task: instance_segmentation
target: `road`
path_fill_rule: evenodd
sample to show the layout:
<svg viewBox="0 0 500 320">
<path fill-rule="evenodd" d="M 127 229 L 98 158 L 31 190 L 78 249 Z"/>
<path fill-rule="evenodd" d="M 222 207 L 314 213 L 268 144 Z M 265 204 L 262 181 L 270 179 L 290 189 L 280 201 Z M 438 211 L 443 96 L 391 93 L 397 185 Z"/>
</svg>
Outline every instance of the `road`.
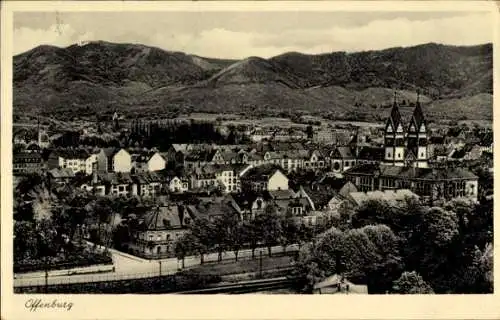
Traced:
<svg viewBox="0 0 500 320">
<path fill-rule="evenodd" d="M 161 275 L 175 274 L 182 263 L 175 258 L 171 258 L 156 260 L 148 260 L 137 257 L 111 249 L 107 249 L 110 251 L 115 269 L 114 272 L 110 272 L 89 274 L 59 275 L 49 271 L 47 281 L 48 285 L 107 281 L 146 278 Z M 14 287 L 33 286 L 45 285 L 45 274 L 43 271 L 30 273 L 16 274 L 14 281 Z M 200 256 L 190 256 L 185 258 L 185 267 L 195 266 L 200 264 Z M 205 254 L 204 261 L 209 262 L 217 261 L 218 257 L 218 253 Z M 238 253 L 238 258 L 247 258 L 251 257 L 251 250 L 243 250 Z M 223 260 L 235 259 L 234 252 L 227 252 L 223 254 Z M 272 253 L 279 253 L 283 252 L 283 246 L 276 246 L 272 248 Z M 267 255 L 267 248 L 259 248 L 255 250 L 256 257 L 261 249 L 263 255 Z M 298 251 L 298 245 L 291 245 L 287 247 L 287 251 Z"/>
</svg>

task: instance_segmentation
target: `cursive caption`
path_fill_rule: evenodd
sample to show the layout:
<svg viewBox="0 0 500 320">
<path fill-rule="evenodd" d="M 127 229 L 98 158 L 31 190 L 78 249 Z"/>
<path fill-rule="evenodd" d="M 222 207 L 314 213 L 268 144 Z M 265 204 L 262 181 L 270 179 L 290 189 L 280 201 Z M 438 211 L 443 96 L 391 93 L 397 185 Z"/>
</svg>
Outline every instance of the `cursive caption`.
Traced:
<svg viewBox="0 0 500 320">
<path fill-rule="evenodd" d="M 70 311 L 73 306 L 73 302 L 59 301 L 56 299 L 51 300 L 53 301 L 42 301 L 42 299 L 30 299 L 26 301 L 25 306 L 28 309 L 32 312 L 38 311 L 46 309 L 61 309 L 66 311 Z"/>
</svg>

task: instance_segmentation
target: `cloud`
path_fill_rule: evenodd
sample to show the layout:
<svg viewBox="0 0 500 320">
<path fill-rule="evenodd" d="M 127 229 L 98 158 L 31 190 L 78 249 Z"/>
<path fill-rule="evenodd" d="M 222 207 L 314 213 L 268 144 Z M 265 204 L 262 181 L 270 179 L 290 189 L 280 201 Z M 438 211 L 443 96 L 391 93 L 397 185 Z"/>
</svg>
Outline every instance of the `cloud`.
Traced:
<svg viewBox="0 0 500 320">
<path fill-rule="evenodd" d="M 14 31 L 13 38 L 14 36 L 13 53 L 17 54 L 21 53 L 40 45 L 51 45 L 63 47 L 79 42 L 79 41 L 94 40 L 96 36 L 91 32 L 79 33 L 68 24 L 55 24 L 46 29 L 32 29 L 24 27 L 16 29 Z"/>
<path fill-rule="evenodd" d="M 272 24 L 273 28 L 246 28 L 242 31 L 242 22 L 238 21 L 240 29 L 235 27 L 235 23 L 224 23 L 224 26 L 213 27 L 213 23 L 193 22 L 190 30 L 182 19 L 170 20 L 168 28 L 162 21 L 149 20 L 146 24 L 145 16 L 135 19 L 127 19 L 127 24 L 123 27 L 115 23 L 116 17 L 89 22 L 81 18 L 71 20 L 67 17 L 59 28 L 52 24 L 48 29 L 21 27 L 14 30 L 14 53 L 23 52 L 41 44 L 50 44 L 58 46 L 66 46 L 82 40 L 102 40 L 114 42 L 128 42 L 156 46 L 167 50 L 184 52 L 208 57 L 231 58 L 242 58 L 250 56 L 260 56 L 266 58 L 290 51 L 297 51 L 307 53 L 319 53 L 335 51 L 350 51 L 373 50 L 399 46 L 408 46 L 431 42 L 458 45 L 470 45 L 491 42 L 493 37 L 492 18 L 489 14 L 475 13 L 477 14 L 435 16 L 425 19 L 417 19 L 407 16 L 376 17 L 371 20 L 353 25 L 338 23 L 333 18 L 329 25 L 324 25 L 320 28 L 309 28 L 305 22 L 291 26 L 283 21 L 282 26 L 275 20 Z M 357 17 L 355 13 L 346 13 L 347 16 Z M 256 23 L 250 19 L 246 24 Z M 205 21 L 212 21 L 205 15 Z M 104 27 L 111 24 L 118 27 Z M 259 21 L 264 25 L 267 21 Z M 313 19 L 312 14 L 308 19 Z"/>
</svg>

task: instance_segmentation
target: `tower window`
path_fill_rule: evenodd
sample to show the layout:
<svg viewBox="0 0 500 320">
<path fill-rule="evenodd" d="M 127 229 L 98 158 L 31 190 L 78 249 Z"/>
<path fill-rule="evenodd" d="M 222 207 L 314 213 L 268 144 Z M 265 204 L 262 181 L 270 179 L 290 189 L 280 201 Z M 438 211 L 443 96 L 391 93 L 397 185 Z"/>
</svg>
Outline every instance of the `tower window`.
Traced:
<svg viewBox="0 0 500 320">
<path fill-rule="evenodd" d="M 401 154 L 399 152 L 397 155 L 398 158 L 401 158 Z"/>
<path fill-rule="evenodd" d="M 421 156 L 422 157 L 424 157 L 424 153 L 422 151 Z"/>
<path fill-rule="evenodd" d="M 388 159 L 390 156 L 391 158 L 391 153 L 389 151 L 387 154 Z"/>
</svg>

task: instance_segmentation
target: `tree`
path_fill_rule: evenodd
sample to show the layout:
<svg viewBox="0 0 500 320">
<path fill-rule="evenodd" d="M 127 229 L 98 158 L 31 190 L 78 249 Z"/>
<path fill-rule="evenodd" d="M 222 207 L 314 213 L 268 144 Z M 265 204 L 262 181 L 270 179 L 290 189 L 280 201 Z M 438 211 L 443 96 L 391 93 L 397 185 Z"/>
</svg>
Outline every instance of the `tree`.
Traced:
<svg viewBox="0 0 500 320">
<path fill-rule="evenodd" d="M 278 243 L 279 239 L 281 239 L 283 232 L 281 225 L 279 216 L 277 214 L 276 209 L 272 205 L 266 207 L 266 212 L 258 216 L 256 220 L 256 224 L 262 232 L 262 239 L 264 243 L 268 249 L 268 255 L 271 256 L 271 250 L 272 246 Z"/>
<path fill-rule="evenodd" d="M 399 278 L 399 279 L 395 280 L 393 284 L 392 292 L 400 294 L 430 294 L 434 293 L 434 292 L 430 285 L 424 281 L 420 275 L 417 272 L 413 271 L 411 272 L 403 272 Z"/>
<path fill-rule="evenodd" d="M 177 258 L 178 259 L 182 261 L 182 267 L 184 270 L 185 266 L 185 257 L 190 254 L 194 252 L 194 248 L 195 249 L 193 245 L 196 241 L 196 240 L 192 233 L 188 232 L 178 239 L 175 243 L 175 247 L 174 251 Z"/>
<path fill-rule="evenodd" d="M 258 225 L 257 224 L 258 220 L 255 220 L 251 221 L 244 221 L 242 224 L 242 228 L 244 231 L 243 235 L 244 239 L 243 242 L 249 244 L 252 252 L 252 259 L 256 258 L 255 257 L 255 251 L 258 245 L 261 238 L 261 233 Z"/>
<path fill-rule="evenodd" d="M 303 276 L 316 279 L 320 275 L 342 274 L 353 280 L 367 283 L 371 292 L 384 292 L 389 289 L 392 282 L 400 273 L 401 265 L 397 245 L 397 238 L 387 226 L 377 225 L 344 231 L 334 228 L 330 229 L 318 236 L 317 241 L 311 245 L 306 246 L 300 251 L 297 268 Z M 305 284 L 311 286 L 310 282 L 302 280 Z M 313 269 L 316 274 L 309 274 Z"/>
<path fill-rule="evenodd" d="M 101 197 L 92 202 L 90 207 L 89 214 L 94 216 L 93 217 L 97 222 L 97 236 L 98 244 L 106 245 L 106 241 L 101 238 L 101 224 L 105 224 L 110 222 L 110 218 L 113 213 L 112 210 L 112 202 L 109 198 Z"/>
<path fill-rule="evenodd" d="M 204 255 L 213 247 L 214 243 L 214 228 L 213 224 L 204 218 L 198 218 L 200 219 L 195 219 L 191 227 L 191 231 L 193 236 L 193 243 L 195 250 L 200 256 L 200 263 L 203 264 L 204 262 Z"/>
<path fill-rule="evenodd" d="M 296 223 L 292 218 L 293 217 L 286 215 L 288 216 L 283 217 L 280 222 L 282 229 L 282 235 L 280 241 L 279 241 L 283 247 L 283 251 L 286 252 L 286 247 L 291 244 L 296 243 L 299 241 L 299 234 L 298 227 Z"/>
<path fill-rule="evenodd" d="M 249 237 L 248 232 L 247 225 L 243 223 L 240 222 L 231 228 L 227 238 L 228 243 L 228 247 L 232 248 L 233 251 L 235 255 L 235 261 L 238 261 L 238 255 L 239 251 L 248 238 Z"/>
</svg>

